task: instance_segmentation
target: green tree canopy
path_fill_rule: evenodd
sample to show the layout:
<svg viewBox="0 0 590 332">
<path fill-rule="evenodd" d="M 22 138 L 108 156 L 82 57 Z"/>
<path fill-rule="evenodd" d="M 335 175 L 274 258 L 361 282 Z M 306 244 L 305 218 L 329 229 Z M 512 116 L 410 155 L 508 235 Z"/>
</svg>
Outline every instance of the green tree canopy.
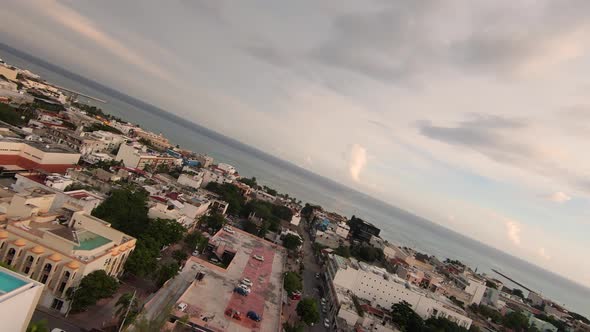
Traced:
<svg viewBox="0 0 590 332">
<path fill-rule="evenodd" d="M 157 283 L 160 288 L 167 280 L 168 280 L 174 277 L 178 274 L 179 266 L 179 264 L 175 262 L 171 262 L 171 263 L 161 265 L 157 273 Z"/>
<path fill-rule="evenodd" d="M 221 199 L 229 204 L 228 212 L 233 215 L 239 215 L 241 212 L 244 205 L 245 200 L 240 189 L 236 186 L 232 184 L 228 183 L 220 184 L 213 182 L 211 182 L 206 185 L 205 189 L 220 195 Z"/>
<path fill-rule="evenodd" d="M 343 257 L 348 258 L 351 256 L 351 252 L 349 247 L 345 246 L 339 246 L 335 251 L 336 254 Z"/>
<path fill-rule="evenodd" d="M 112 192 L 110 196 L 100 205 L 92 211 L 92 215 L 107 221 L 111 223 L 112 227 L 125 233 L 135 237 L 139 236 L 147 226 L 148 219 L 147 215 L 148 211 L 147 204 L 148 193 L 141 188 L 137 188 L 127 187 L 128 188 L 117 189 Z"/>
<path fill-rule="evenodd" d="M 188 257 L 187 253 L 181 250 L 174 250 L 172 253 L 172 258 L 176 260 L 179 264 L 183 261 L 187 259 Z"/>
<path fill-rule="evenodd" d="M 256 177 L 253 177 L 249 179 L 247 178 L 241 178 L 239 181 L 253 188 L 256 188 L 257 186 L 257 182 Z"/>
<path fill-rule="evenodd" d="M 69 293 L 69 297 L 72 301 L 71 305 L 74 312 L 79 312 L 95 304 L 99 299 L 111 297 L 117 290 L 119 286 L 118 280 L 110 276 L 108 276 L 104 270 L 97 270 L 85 276 L 82 279 L 79 286 L 75 291 L 70 289 Z"/>
<path fill-rule="evenodd" d="M 120 296 L 115 305 L 116 310 L 115 314 L 121 323 L 123 323 L 123 319 L 125 319 L 124 326 L 127 326 L 135 321 L 139 313 L 139 305 L 136 297 L 131 293 L 125 293 Z"/>
<path fill-rule="evenodd" d="M 398 325 L 401 331 L 414 332 L 414 331 L 418 332 L 422 331 L 424 327 L 424 323 L 421 317 L 414 312 L 409 303 L 405 301 L 401 301 L 392 305 L 391 315 L 392 317 L 392 321 Z"/>
<path fill-rule="evenodd" d="M 529 326 L 529 321 L 527 317 L 522 313 L 513 311 L 505 315 L 502 320 L 502 325 L 515 331 L 526 331 Z"/>
<path fill-rule="evenodd" d="M 308 325 L 314 324 L 318 322 L 320 318 L 320 314 L 319 314 L 317 301 L 313 298 L 305 298 L 300 300 L 296 308 L 296 312 L 300 317 L 303 322 Z"/>
<path fill-rule="evenodd" d="M 301 239 L 297 236 L 292 234 L 287 234 L 283 239 L 283 245 L 286 249 L 291 250 L 296 250 L 302 243 Z"/>
<path fill-rule="evenodd" d="M 302 290 L 303 287 L 302 282 L 301 276 L 295 272 L 290 271 L 285 273 L 284 283 L 284 287 L 288 294 L 292 294 L 293 292 Z"/>
<path fill-rule="evenodd" d="M 49 330 L 47 327 L 47 321 L 45 320 L 39 320 L 41 321 L 33 322 L 31 321 L 28 326 L 26 330 L 26 332 L 49 332 Z"/>
<path fill-rule="evenodd" d="M 225 218 L 221 215 L 217 213 L 207 216 L 203 216 L 201 220 L 201 224 L 203 224 L 212 229 L 214 233 L 221 229 L 225 223 Z"/>
</svg>

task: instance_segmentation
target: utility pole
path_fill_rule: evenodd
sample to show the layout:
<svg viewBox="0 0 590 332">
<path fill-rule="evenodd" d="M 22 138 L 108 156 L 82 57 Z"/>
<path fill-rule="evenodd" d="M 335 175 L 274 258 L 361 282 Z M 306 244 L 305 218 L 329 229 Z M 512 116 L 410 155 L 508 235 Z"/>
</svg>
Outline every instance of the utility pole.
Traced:
<svg viewBox="0 0 590 332">
<path fill-rule="evenodd" d="M 136 294 L 136 290 L 134 290 L 133 294 L 127 309 L 121 324 L 119 329 L 118 332 L 121 332 L 124 326 L 125 321 L 132 305 Z"/>
</svg>

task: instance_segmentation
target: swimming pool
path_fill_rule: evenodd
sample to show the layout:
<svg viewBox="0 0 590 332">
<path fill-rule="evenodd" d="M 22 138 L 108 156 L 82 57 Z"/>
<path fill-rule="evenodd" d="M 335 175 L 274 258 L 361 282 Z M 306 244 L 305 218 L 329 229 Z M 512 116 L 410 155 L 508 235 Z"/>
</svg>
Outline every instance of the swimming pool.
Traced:
<svg viewBox="0 0 590 332">
<path fill-rule="evenodd" d="M 26 284 L 27 284 L 27 282 L 16 277 L 1 271 L 0 272 L 0 294 L 4 294 L 12 291 Z"/>
</svg>

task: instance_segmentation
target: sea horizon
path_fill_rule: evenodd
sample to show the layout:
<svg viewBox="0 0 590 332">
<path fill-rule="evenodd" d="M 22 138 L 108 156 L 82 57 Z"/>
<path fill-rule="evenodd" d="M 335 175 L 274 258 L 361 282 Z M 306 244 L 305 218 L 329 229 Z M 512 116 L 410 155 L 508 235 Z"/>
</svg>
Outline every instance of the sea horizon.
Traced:
<svg viewBox="0 0 590 332">
<path fill-rule="evenodd" d="M 252 155 L 257 158 L 278 168 L 286 168 L 295 175 L 317 181 L 329 191 L 344 193 L 347 199 L 352 201 L 352 210 L 340 202 L 340 211 L 336 208 L 335 212 L 343 214 L 349 218 L 351 212 L 358 211 L 355 215 L 383 229 L 382 233 L 394 238 L 394 240 L 381 236 L 386 240 L 399 245 L 408 245 L 404 243 L 398 243 L 392 235 L 393 231 L 384 229 L 384 219 L 373 220 L 361 212 L 368 207 L 378 212 L 386 211 L 381 215 L 391 218 L 399 219 L 422 229 L 426 229 L 434 234 L 444 233 L 443 237 L 453 238 L 475 248 L 500 256 L 499 260 L 508 259 L 513 260 L 512 264 L 521 264 L 532 270 L 537 270 L 571 284 L 572 288 L 581 288 L 586 294 L 590 296 L 590 287 L 567 276 L 562 275 L 464 234 L 378 198 L 321 175 L 288 161 L 275 156 L 258 148 L 203 126 L 193 121 L 182 118 L 159 107 L 143 101 L 63 68 L 45 61 L 27 53 L 13 48 L 0 42 L 0 50 L 4 51 L 0 57 L 10 64 L 30 70 L 49 82 L 86 93 L 81 87 L 86 87 L 95 90 L 103 94 L 100 98 L 110 97 L 107 104 L 90 103 L 102 108 L 106 112 L 121 117 L 124 121 L 137 122 L 126 117 L 124 111 L 114 112 L 110 107 L 116 108 L 115 100 L 119 100 L 136 108 L 186 129 L 207 137 L 213 141 L 220 142 L 232 148 Z M 46 69 L 79 84 L 74 86 L 68 82 L 55 82 L 41 73 L 25 66 L 27 62 Z M 589 309 L 581 307 L 586 303 L 582 300 L 570 305 L 562 299 L 542 289 L 538 291 L 547 295 L 557 301 L 566 303 L 566 307 L 585 315 L 590 315 Z M 445 257 L 439 256 L 444 250 L 428 251 L 428 244 L 424 248 L 420 247 L 420 239 L 412 238 L 417 246 L 411 246 L 418 250 L 424 250 L 424 253 L 442 258 L 458 259 L 470 263 L 474 263 L 460 257 Z M 328 210 L 333 210 L 330 205 L 339 206 L 338 204 L 323 204 L 308 199 L 279 186 L 276 190 L 292 195 L 305 202 L 312 204 L 318 204 Z M 530 288 L 537 290 L 535 286 L 510 271 L 494 265 L 495 268 Z M 271 185 L 272 181 L 266 183 L 264 174 L 260 175 L 251 175 L 255 171 L 245 168 L 243 174 L 250 176 L 256 176 L 259 182 Z M 11 56 L 24 60 L 24 64 L 10 63 Z M 153 124 L 147 124 L 137 123 L 142 126 L 154 131 Z M 182 147 L 193 150 L 190 146 L 181 143 Z M 240 165 L 236 164 L 237 169 L 242 173 Z M 362 208 L 353 206 L 367 204 Z M 179 143 L 172 136 L 171 141 Z M 231 163 L 231 159 L 222 161 Z M 496 278 L 503 279 L 498 274 Z M 194 151 L 198 153 L 208 151 Z M 5 54 L 12 55 L 7 58 Z M 159 130 L 167 135 L 164 130 Z M 469 266 L 475 268 L 479 266 Z"/>
</svg>

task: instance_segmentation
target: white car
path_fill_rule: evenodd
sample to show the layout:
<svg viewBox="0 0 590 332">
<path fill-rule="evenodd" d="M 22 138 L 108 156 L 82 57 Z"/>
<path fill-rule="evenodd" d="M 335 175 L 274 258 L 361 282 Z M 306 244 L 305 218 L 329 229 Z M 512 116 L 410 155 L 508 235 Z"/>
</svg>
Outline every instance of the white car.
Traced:
<svg viewBox="0 0 590 332">
<path fill-rule="evenodd" d="M 321 298 L 321 302 L 322 304 L 326 304 L 327 300 L 325 298 Z"/>
<path fill-rule="evenodd" d="M 225 226 L 223 229 L 224 231 L 228 233 L 233 234 L 236 232 L 228 226 Z"/>
<path fill-rule="evenodd" d="M 246 286 L 248 285 L 241 284 L 237 287 L 241 288 L 249 294 L 251 291 L 250 287 Z"/>
<path fill-rule="evenodd" d="M 50 331 L 53 332 L 66 332 L 65 330 L 57 328 L 54 328 Z"/>
<path fill-rule="evenodd" d="M 193 251 L 192 256 L 199 256 L 199 252 L 200 251 L 197 250 Z"/>
<path fill-rule="evenodd" d="M 188 306 L 186 303 L 182 302 L 178 304 L 177 309 L 183 312 L 185 311 Z"/>
<path fill-rule="evenodd" d="M 254 255 L 253 258 L 259 261 L 263 262 L 264 260 L 264 256 L 258 255 Z"/>
<path fill-rule="evenodd" d="M 248 285 L 246 286 L 252 287 L 253 284 L 251 280 L 247 278 L 243 278 L 241 281 L 241 284 Z"/>
<path fill-rule="evenodd" d="M 329 328 L 330 326 L 330 324 L 328 320 L 326 319 L 324 322 L 324 324 L 325 328 Z"/>
</svg>

